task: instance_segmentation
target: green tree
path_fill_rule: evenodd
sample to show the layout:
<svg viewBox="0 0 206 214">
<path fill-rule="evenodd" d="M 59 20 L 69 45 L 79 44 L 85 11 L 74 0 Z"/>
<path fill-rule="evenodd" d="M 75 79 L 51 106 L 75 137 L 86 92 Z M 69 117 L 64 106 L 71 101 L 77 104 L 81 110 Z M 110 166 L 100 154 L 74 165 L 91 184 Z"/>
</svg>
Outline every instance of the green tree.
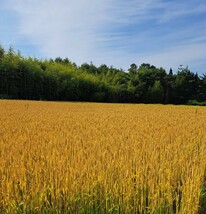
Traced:
<svg viewBox="0 0 206 214">
<path fill-rule="evenodd" d="M 183 104 L 187 102 L 189 100 L 194 100 L 197 95 L 198 86 L 199 78 L 197 74 L 195 74 L 188 69 L 187 67 L 185 68 L 184 68 L 181 66 L 175 77 L 174 86 L 174 102 L 178 104 Z"/>
<path fill-rule="evenodd" d="M 130 76 L 132 76 L 136 75 L 137 71 L 137 65 L 134 63 L 133 62 L 130 66 L 130 68 L 128 70 Z"/>
<path fill-rule="evenodd" d="M 137 74 L 131 80 L 133 84 L 133 85 L 136 89 L 135 95 L 137 98 L 137 102 L 150 102 L 148 94 L 150 94 L 149 90 L 154 86 L 155 82 L 156 81 L 160 81 L 161 84 L 164 89 L 165 85 L 165 79 L 166 73 L 164 69 L 162 68 L 157 68 L 154 66 L 147 63 L 143 63 L 137 70 Z"/>
<path fill-rule="evenodd" d="M 199 79 L 199 82 L 197 88 L 197 95 L 196 97 L 197 101 L 204 102 L 202 101 L 206 101 L 206 74 L 202 74 L 204 75 Z"/>
<path fill-rule="evenodd" d="M 164 99 L 164 91 L 163 86 L 162 86 L 160 81 L 158 80 L 157 79 L 152 87 L 149 87 L 147 95 L 149 97 L 147 98 L 149 103 L 163 103 Z"/>
<path fill-rule="evenodd" d="M 172 103 L 173 99 L 173 93 L 174 85 L 175 77 L 174 77 L 172 69 L 170 67 L 169 73 L 170 74 L 168 74 L 164 77 L 165 89 L 165 101 L 163 102 L 167 103 L 165 104 Z"/>
<path fill-rule="evenodd" d="M 5 52 L 4 48 L 0 45 L 0 59 L 4 57 Z"/>
</svg>

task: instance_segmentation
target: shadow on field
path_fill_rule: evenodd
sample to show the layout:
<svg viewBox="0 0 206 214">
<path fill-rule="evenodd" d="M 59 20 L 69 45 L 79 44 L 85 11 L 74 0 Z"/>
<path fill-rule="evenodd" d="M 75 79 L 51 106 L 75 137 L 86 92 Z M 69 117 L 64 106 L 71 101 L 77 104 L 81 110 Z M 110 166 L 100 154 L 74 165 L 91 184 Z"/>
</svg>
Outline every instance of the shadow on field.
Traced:
<svg viewBox="0 0 206 214">
<path fill-rule="evenodd" d="M 202 187 L 200 200 L 199 205 L 199 209 L 198 214 L 206 214 L 206 170 L 205 168 L 204 181 L 203 185 Z"/>
</svg>

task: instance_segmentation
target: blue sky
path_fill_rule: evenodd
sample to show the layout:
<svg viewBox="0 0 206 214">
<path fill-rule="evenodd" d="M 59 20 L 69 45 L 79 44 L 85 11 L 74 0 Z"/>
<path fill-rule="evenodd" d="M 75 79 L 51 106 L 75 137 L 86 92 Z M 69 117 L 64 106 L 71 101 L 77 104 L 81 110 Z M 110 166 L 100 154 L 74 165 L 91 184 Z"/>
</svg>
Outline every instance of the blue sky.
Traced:
<svg viewBox="0 0 206 214">
<path fill-rule="evenodd" d="M 127 70 L 132 63 L 139 65 L 142 63 L 149 63 L 168 70 L 171 66 L 175 72 L 180 65 L 189 66 L 189 69 L 200 74 L 206 73 L 206 0 L 110 0 L 4 0 L 0 0 L 0 43 L 7 49 L 11 44 L 15 49 L 19 49 L 24 56 L 30 56 L 42 59 L 47 58 L 66 57 L 80 65 L 85 62 L 92 62 L 96 65 L 106 64 Z"/>
</svg>

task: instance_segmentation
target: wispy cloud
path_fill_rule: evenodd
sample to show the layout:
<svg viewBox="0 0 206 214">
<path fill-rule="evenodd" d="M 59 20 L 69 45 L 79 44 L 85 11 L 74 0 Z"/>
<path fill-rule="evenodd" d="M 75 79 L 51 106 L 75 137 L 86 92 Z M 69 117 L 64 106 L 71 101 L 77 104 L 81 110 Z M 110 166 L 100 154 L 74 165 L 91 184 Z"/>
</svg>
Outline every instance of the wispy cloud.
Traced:
<svg viewBox="0 0 206 214">
<path fill-rule="evenodd" d="M 59 56 L 72 56 L 74 60 L 86 60 L 90 52 L 95 46 L 95 31 L 101 23 L 102 15 L 106 7 L 103 2 L 98 3 L 94 0 L 90 0 L 86 1 L 82 0 L 78 1 L 56 0 L 38 0 L 34 1 L 28 0 L 29 1 L 19 0 L 20 1 L 13 0 L 9 0 L 9 9 L 16 13 L 16 17 L 18 18 L 19 22 L 18 36 L 29 38 L 30 42 L 39 47 L 43 55 L 50 57 Z"/>
<path fill-rule="evenodd" d="M 202 0 L 193 1 L 189 0 L 188 1 L 182 0 L 184 1 L 172 1 L 165 3 L 163 8 L 164 10 L 159 21 L 162 22 L 167 22 L 174 19 L 181 18 L 186 18 L 189 16 L 191 16 L 206 12 L 206 5 L 204 1 Z"/>
<path fill-rule="evenodd" d="M 166 67 L 169 68 L 169 66 L 174 68 L 178 68 L 180 64 L 181 65 L 188 66 L 190 63 L 197 66 L 196 62 L 205 64 L 204 62 L 206 53 L 206 44 L 202 45 L 203 44 L 193 44 L 191 45 L 187 45 L 175 47 L 165 50 L 159 53 L 158 52 L 150 55 L 147 55 L 140 57 L 141 60 L 150 62 L 158 66 Z M 193 67 L 192 65 L 193 69 L 195 69 L 194 65 Z"/>
<path fill-rule="evenodd" d="M 100 64 L 104 63 L 126 69 L 131 63 L 135 62 L 139 64 L 146 61 L 155 65 L 167 68 L 181 64 L 186 64 L 192 67 L 197 66 L 202 72 L 205 68 L 196 65 L 203 65 L 206 47 L 206 20 L 206 4 L 204 0 L 184 0 L 180 1 L 174 0 L 100 0 L 80 0 L 76 1 L 66 0 L 17 0 L 2 0 L 0 4 L 4 5 L 4 13 L 8 16 L 15 17 L 15 26 L 10 24 L 10 28 L 4 26 L 5 35 L 12 31 L 11 43 L 15 45 L 25 43 L 31 48 L 29 53 L 37 54 L 35 50 L 39 50 L 38 57 L 68 57 L 79 64 L 92 61 L 96 64 Z M 4 16 L 2 20 L 9 19 Z"/>
</svg>

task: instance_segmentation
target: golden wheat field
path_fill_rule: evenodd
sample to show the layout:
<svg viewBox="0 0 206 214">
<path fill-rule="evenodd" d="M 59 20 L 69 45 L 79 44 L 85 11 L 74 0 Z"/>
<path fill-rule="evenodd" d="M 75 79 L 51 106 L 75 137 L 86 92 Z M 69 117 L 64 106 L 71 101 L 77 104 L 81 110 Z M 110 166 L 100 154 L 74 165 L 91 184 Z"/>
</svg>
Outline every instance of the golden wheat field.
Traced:
<svg viewBox="0 0 206 214">
<path fill-rule="evenodd" d="M 173 213 L 189 214 L 205 212 L 206 166 L 206 108 L 202 107 L 149 105 L 79 103 L 27 101 L 17 101 L 1 100 L 0 105 L 0 213 L 140 213 L 160 214 Z"/>
</svg>

